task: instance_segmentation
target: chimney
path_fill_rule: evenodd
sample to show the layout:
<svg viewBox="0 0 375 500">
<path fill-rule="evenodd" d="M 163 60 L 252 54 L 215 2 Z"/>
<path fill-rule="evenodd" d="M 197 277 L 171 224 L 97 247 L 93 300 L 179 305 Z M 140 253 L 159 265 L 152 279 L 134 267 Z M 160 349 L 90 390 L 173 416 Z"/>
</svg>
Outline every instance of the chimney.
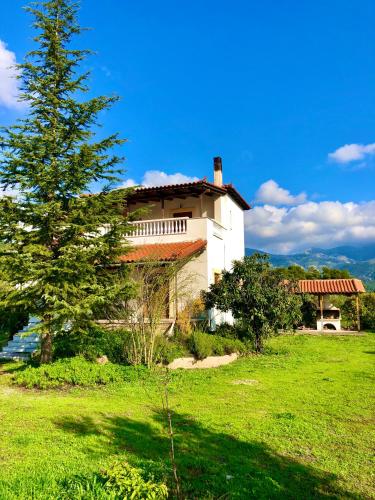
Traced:
<svg viewBox="0 0 375 500">
<path fill-rule="evenodd" d="M 214 184 L 218 186 L 222 186 L 223 184 L 222 165 L 222 161 L 221 157 L 214 157 Z"/>
</svg>

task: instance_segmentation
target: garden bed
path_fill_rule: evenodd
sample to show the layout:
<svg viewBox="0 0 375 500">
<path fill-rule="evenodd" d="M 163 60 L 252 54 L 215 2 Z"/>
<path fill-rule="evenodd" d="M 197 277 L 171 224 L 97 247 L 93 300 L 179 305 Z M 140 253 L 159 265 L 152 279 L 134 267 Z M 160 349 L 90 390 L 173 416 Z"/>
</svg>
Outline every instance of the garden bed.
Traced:
<svg viewBox="0 0 375 500">
<path fill-rule="evenodd" d="M 168 368 L 171 369 L 201 369 L 214 368 L 232 363 L 234 361 L 238 358 L 238 353 L 232 353 L 232 354 L 220 356 L 209 356 L 201 360 L 197 360 L 196 358 L 192 357 L 186 357 L 178 358 L 169 363 Z"/>
</svg>

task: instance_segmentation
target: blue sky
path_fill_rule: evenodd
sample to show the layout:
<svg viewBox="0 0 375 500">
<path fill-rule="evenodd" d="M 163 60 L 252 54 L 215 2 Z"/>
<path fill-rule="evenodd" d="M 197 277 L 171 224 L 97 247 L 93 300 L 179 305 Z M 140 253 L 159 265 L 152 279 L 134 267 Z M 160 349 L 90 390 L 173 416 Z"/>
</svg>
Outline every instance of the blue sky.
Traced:
<svg viewBox="0 0 375 500">
<path fill-rule="evenodd" d="M 235 184 L 242 194 L 257 207 L 246 219 L 247 244 L 278 252 L 298 251 L 311 246 L 332 246 L 349 243 L 362 244 L 375 241 L 375 113 L 375 41 L 374 37 L 375 5 L 374 0 L 308 1 L 246 0 L 222 1 L 215 0 L 107 1 L 81 0 L 80 24 L 94 28 L 82 36 L 79 45 L 98 51 L 86 64 L 92 71 L 91 85 L 93 93 L 118 93 L 123 99 L 114 109 L 102 117 L 105 131 L 118 131 L 130 141 L 125 146 L 127 177 L 138 183 L 143 181 L 146 171 L 150 182 L 167 182 L 169 178 L 151 171 L 195 177 L 212 176 L 212 156 L 223 156 L 224 180 Z M 30 19 L 22 10 L 23 0 L 4 0 L 1 5 L 0 34 L 3 55 L 7 61 L 11 52 L 18 62 L 32 46 Z M 0 75 L 0 123 L 10 123 L 23 112 L 1 95 L 5 69 Z"/>
</svg>

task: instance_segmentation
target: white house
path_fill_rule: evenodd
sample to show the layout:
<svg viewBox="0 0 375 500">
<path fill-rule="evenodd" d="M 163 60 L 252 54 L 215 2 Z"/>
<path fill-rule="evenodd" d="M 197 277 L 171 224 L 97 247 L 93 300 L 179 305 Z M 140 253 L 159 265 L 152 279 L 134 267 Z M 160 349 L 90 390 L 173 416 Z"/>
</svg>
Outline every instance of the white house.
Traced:
<svg viewBox="0 0 375 500">
<path fill-rule="evenodd" d="M 221 157 L 215 157 L 214 162 L 214 183 L 210 182 L 205 178 L 195 182 L 155 187 L 141 187 L 136 189 L 128 199 L 128 212 L 141 208 L 146 208 L 145 220 L 134 221 L 134 230 L 128 239 L 135 246 L 122 258 L 123 262 L 139 262 L 143 260 L 158 260 L 164 262 L 173 261 L 183 258 L 194 256 L 191 260 L 187 261 L 184 270 L 193 276 L 193 290 L 197 296 L 201 290 L 207 290 L 212 283 L 219 278 L 223 269 L 230 270 L 233 260 L 244 258 L 244 211 L 251 208 L 232 185 L 223 183 L 222 162 Z M 230 315 L 215 315 L 217 323 L 230 320 Z M 171 305 L 169 315 L 173 318 L 173 306 Z"/>
<path fill-rule="evenodd" d="M 182 274 L 192 277 L 192 294 L 198 297 L 202 290 L 207 290 L 212 283 L 219 279 L 223 269 L 230 270 L 233 261 L 244 257 L 244 211 L 251 208 L 232 185 L 223 183 L 221 158 L 217 156 L 214 160 L 214 182 L 209 182 L 206 178 L 195 182 L 157 187 L 137 188 L 127 199 L 129 213 L 141 208 L 147 208 L 145 220 L 133 221 L 134 229 L 128 239 L 132 244 L 130 251 L 120 259 L 125 263 L 159 262 L 163 264 L 180 260 L 183 266 L 176 277 L 174 285 L 178 288 L 182 280 Z M 39 338 L 35 335 L 30 335 L 26 340 L 19 334 L 0 353 L 0 358 L 27 359 L 38 348 Z M 184 302 L 170 298 L 165 308 L 167 325 L 173 324 L 177 317 L 179 308 L 184 308 Z M 212 327 L 224 321 L 230 322 L 232 318 L 230 314 L 224 314 L 213 311 L 210 318 Z M 35 323 L 35 319 L 31 319 L 30 323 L 21 333 L 26 331 Z M 108 323 L 108 320 L 102 320 L 101 323 Z"/>
</svg>

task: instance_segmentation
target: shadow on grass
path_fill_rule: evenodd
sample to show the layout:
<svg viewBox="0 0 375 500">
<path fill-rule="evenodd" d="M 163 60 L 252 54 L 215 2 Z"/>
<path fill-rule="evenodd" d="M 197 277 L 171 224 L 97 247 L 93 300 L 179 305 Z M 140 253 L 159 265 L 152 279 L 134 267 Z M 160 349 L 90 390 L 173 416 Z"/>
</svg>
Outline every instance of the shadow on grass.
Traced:
<svg viewBox="0 0 375 500">
<path fill-rule="evenodd" d="M 0 361 L 0 375 L 3 374 L 11 374 L 16 372 L 23 371 L 29 366 L 29 364 L 20 362 L 2 359 Z"/>
<path fill-rule="evenodd" d="M 360 498 L 339 488 L 336 476 L 275 452 L 263 442 L 247 442 L 225 433 L 215 432 L 206 428 L 188 415 L 174 413 L 173 422 L 175 437 L 176 460 L 185 498 L 213 499 L 282 498 L 298 499 L 321 498 L 337 499 L 342 498 Z M 138 462 L 153 463 L 161 468 L 169 470 L 169 441 L 163 429 L 165 422 L 165 415 L 155 413 L 154 422 L 150 424 L 121 417 L 106 417 L 98 424 L 88 417 L 74 419 L 66 418 L 55 421 L 56 425 L 65 431 L 82 436 L 103 434 L 110 438 L 117 453 L 128 453 L 130 461 L 135 458 Z M 96 451 L 87 449 L 88 454 Z"/>
</svg>

